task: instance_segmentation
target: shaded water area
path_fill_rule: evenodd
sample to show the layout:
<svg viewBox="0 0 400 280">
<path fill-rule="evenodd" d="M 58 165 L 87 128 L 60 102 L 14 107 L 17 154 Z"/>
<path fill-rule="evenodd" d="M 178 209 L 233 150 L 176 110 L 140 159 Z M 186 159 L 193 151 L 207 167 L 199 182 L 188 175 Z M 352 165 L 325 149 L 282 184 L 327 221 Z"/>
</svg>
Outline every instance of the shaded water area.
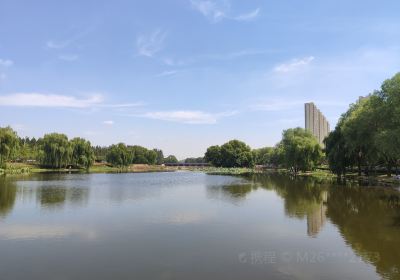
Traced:
<svg viewBox="0 0 400 280">
<path fill-rule="evenodd" d="M 114 174 L 57 174 L 37 175 L 21 178 L 0 178 L 0 279 L 238 279 L 400 279 L 400 215 L 399 192 L 395 188 L 343 186 L 306 179 L 296 179 L 275 175 L 261 175 L 245 177 L 218 176 L 189 172 L 170 173 Z"/>
</svg>

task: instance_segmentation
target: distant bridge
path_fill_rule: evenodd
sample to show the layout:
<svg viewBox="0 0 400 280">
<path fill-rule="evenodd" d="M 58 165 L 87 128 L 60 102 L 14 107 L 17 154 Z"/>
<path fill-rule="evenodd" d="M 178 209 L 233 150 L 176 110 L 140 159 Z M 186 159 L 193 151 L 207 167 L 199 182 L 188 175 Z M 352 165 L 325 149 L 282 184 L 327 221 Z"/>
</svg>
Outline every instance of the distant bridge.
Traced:
<svg viewBox="0 0 400 280">
<path fill-rule="evenodd" d="M 212 165 L 208 163 L 166 163 L 163 165 L 173 167 L 208 167 Z"/>
</svg>

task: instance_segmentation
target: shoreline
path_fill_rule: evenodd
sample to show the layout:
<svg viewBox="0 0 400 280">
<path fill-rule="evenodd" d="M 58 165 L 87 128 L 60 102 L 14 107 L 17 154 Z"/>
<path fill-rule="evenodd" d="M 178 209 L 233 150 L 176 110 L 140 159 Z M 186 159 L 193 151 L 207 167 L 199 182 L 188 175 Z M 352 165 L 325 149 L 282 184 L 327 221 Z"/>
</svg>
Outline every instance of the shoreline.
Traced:
<svg viewBox="0 0 400 280">
<path fill-rule="evenodd" d="M 242 168 L 203 167 L 176 167 L 156 165 L 137 164 L 133 164 L 127 167 L 114 167 L 103 164 L 96 164 L 88 170 L 84 169 L 57 169 L 43 168 L 34 164 L 12 163 L 9 164 L 7 169 L 0 169 L 0 176 L 26 175 L 52 173 L 79 173 L 96 174 L 119 173 L 142 173 L 183 171 L 202 172 L 211 175 L 223 175 L 240 176 L 258 174 L 280 174 L 293 177 L 305 178 L 308 177 L 325 181 L 338 181 L 338 176 L 327 170 L 318 170 L 306 172 L 300 172 L 295 176 L 286 169 Z M 341 179 L 342 182 L 355 182 L 359 184 L 366 185 L 391 186 L 396 187 L 400 187 L 400 180 L 384 175 L 364 176 L 366 175 L 359 176 L 355 173 L 350 173 L 346 175 L 345 179 Z"/>
</svg>

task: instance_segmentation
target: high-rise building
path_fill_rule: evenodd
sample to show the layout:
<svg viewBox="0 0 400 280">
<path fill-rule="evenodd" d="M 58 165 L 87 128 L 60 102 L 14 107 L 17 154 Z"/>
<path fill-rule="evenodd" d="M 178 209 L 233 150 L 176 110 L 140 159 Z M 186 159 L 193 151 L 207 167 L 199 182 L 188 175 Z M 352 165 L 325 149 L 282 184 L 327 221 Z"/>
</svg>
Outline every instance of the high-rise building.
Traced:
<svg viewBox="0 0 400 280">
<path fill-rule="evenodd" d="M 311 132 L 317 139 L 321 146 L 324 146 L 323 141 L 328 135 L 330 131 L 330 127 L 329 123 L 326 119 L 325 117 L 315 105 L 315 104 L 311 102 L 309 103 L 305 103 L 305 129 Z"/>
</svg>

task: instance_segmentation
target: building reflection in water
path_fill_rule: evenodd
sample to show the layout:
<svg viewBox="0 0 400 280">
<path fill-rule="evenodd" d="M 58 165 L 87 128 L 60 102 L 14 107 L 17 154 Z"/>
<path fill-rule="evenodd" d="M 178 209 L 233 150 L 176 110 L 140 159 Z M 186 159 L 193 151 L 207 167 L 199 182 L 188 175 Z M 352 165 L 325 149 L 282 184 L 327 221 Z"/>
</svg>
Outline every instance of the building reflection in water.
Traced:
<svg viewBox="0 0 400 280">
<path fill-rule="evenodd" d="M 312 237 L 316 237 L 324 225 L 326 220 L 326 215 L 327 207 L 326 205 L 328 196 L 328 192 L 325 190 L 322 194 L 322 202 L 315 210 L 310 213 L 307 214 L 307 232 L 308 236 Z"/>
</svg>

